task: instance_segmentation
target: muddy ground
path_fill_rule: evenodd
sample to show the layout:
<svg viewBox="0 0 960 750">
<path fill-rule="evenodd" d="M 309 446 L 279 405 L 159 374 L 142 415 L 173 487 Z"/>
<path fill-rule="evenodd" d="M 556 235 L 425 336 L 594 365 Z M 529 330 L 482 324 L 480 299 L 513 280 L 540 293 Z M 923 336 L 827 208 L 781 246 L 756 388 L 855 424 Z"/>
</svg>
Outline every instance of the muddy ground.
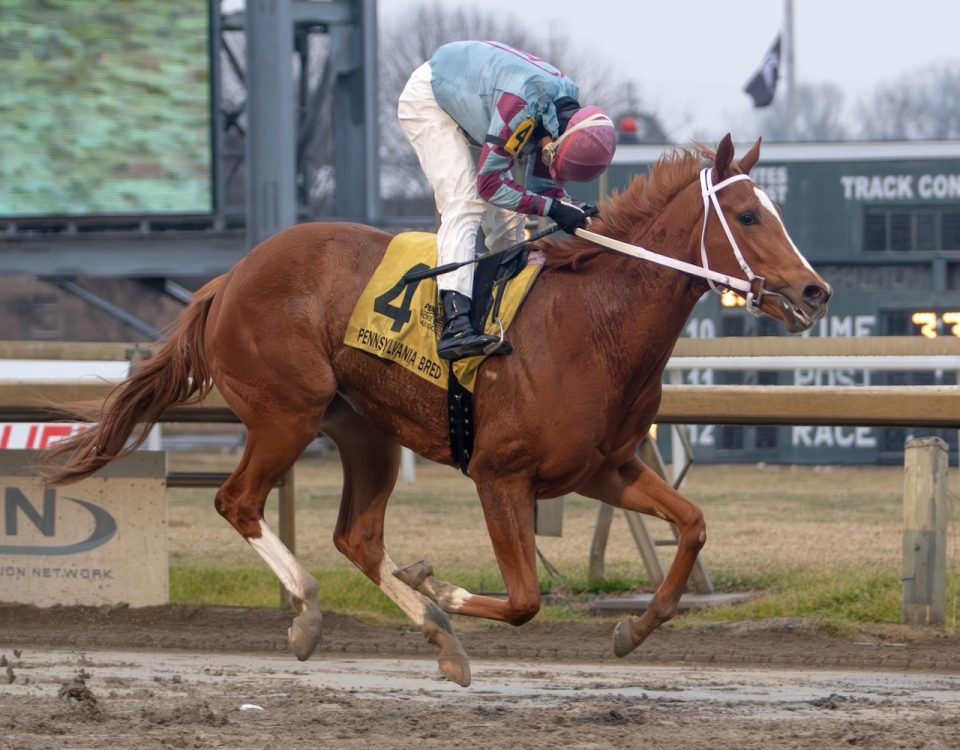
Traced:
<svg viewBox="0 0 960 750">
<path fill-rule="evenodd" d="M 609 652 L 613 618 L 584 623 L 530 623 L 518 629 L 457 623 L 473 665 L 474 684 L 464 690 L 439 678 L 431 647 L 414 631 L 373 627 L 345 617 L 327 616 L 324 641 L 313 659 L 300 663 L 285 651 L 288 614 L 273 610 L 175 606 L 139 609 L 1 607 L 0 617 L 0 748 L 13 750 L 159 748 L 527 748 L 923 748 L 947 750 L 960 747 L 960 639 L 925 631 L 888 631 L 851 640 L 826 637 L 804 622 L 780 621 L 689 628 L 669 626 L 654 634 L 637 654 L 620 661 Z"/>
</svg>

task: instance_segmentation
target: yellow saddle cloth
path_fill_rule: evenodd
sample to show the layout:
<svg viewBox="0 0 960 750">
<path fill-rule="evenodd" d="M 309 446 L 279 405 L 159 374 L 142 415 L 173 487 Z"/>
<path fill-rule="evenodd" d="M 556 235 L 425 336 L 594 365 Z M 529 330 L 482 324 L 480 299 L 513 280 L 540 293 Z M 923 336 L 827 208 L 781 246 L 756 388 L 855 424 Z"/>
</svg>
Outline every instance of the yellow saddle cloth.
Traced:
<svg viewBox="0 0 960 750">
<path fill-rule="evenodd" d="M 447 390 L 450 364 L 437 355 L 438 338 L 443 326 L 443 317 L 439 302 L 436 278 L 429 278 L 407 284 L 402 280 L 409 271 L 437 267 L 436 234 L 420 232 L 401 233 L 392 239 L 382 261 L 369 281 L 352 314 L 345 337 L 345 344 L 396 363 L 436 386 Z M 523 300 L 533 284 L 542 266 L 532 257 L 525 268 L 515 277 L 507 282 L 499 317 L 505 328 L 513 321 Z M 453 363 L 458 380 L 469 391 L 473 392 L 478 371 L 486 356 L 476 356 Z M 499 325 L 489 315 L 484 328 L 487 333 L 500 335 Z"/>
</svg>

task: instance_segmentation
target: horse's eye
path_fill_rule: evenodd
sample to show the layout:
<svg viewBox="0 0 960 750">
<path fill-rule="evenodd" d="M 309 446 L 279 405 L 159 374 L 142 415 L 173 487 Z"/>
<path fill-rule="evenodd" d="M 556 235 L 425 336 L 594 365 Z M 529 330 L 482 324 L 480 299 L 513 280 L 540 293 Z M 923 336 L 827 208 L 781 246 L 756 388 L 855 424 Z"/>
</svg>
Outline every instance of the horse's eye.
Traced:
<svg viewBox="0 0 960 750">
<path fill-rule="evenodd" d="M 744 225 L 750 225 L 754 224 L 758 222 L 758 218 L 756 214 L 752 212 L 748 211 L 741 214 L 737 217 L 739 222 Z"/>
</svg>

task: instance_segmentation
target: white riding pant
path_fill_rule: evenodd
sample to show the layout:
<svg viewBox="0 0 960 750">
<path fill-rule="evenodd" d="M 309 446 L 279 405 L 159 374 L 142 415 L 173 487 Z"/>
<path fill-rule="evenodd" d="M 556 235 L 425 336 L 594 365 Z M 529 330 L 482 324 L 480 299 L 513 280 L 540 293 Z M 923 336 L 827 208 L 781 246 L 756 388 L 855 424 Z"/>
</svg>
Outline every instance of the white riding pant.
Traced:
<svg viewBox="0 0 960 750">
<path fill-rule="evenodd" d="M 398 113 L 400 125 L 413 148 L 434 194 L 440 221 L 438 233 L 438 264 L 466 261 L 475 258 L 478 229 L 482 226 L 486 237 L 485 244 L 488 251 L 497 251 L 523 239 L 524 215 L 489 204 L 479 196 L 476 185 L 478 149 L 472 146 L 458 125 L 436 102 L 431 85 L 431 67 L 428 61 L 414 71 L 399 98 Z M 474 266 L 469 265 L 437 277 L 440 291 L 455 290 L 471 298 Z"/>
</svg>

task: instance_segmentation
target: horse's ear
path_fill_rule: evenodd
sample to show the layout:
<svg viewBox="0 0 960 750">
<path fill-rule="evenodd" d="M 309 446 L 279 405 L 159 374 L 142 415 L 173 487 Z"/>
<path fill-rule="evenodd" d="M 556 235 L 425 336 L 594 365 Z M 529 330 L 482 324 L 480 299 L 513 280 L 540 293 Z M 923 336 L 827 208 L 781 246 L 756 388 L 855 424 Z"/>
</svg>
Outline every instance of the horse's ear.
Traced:
<svg viewBox="0 0 960 750">
<path fill-rule="evenodd" d="M 738 162 L 741 170 L 744 174 L 748 174 L 753 168 L 759 160 L 760 149 L 762 138 L 761 136 L 756 142 Z"/>
<path fill-rule="evenodd" d="M 730 174 L 730 166 L 733 159 L 734 149 L 731 135 L 728 132 L 721 141 L 716 151 L 715 164 L 716 178 L 718 182 L 723 180 Z"/>
</svg>

